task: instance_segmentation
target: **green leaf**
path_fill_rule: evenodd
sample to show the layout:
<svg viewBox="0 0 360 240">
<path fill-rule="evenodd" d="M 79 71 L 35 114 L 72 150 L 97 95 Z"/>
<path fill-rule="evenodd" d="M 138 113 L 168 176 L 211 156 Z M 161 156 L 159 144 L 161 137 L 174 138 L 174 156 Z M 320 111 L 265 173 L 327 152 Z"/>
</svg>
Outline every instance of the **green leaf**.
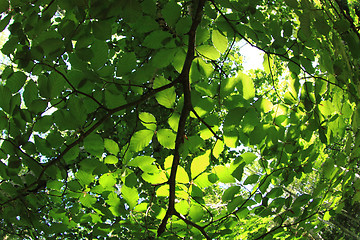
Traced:
<svg viewBox="0 0 360 240">
<path fill-rule="evenodd" d="M 173 113 L 169 119 L 168 118 L 168 123 L 171 128 L 174 132 L 177 132 L 178 131 L 178 127 L 180 116 L 178 113 Z"/>
<path fill-rule="evenodd" d="M 3 111 L 0 111 L 0 130 L 4 130 L 8 125 L 8 119 L 6 115 Z M 5 158 L 5 157 L 6 156 L 2 157 Z"/>
<path fill-rule="evenodd" d="M 192 179 L 193 179 L 206 170 L 210 163 L 210 151 L 207 151 L 205 154 L 198 156 L 193 159 L 191 163 L 191 175 Z"/>
<path fill-rule="evenodd" d="M 141 112 L 140 114 L 139 112 L 139 118 L 141 122 L 142 125 L 148 129 L 155 131 L 156 129 L 156 120 L 154 116 L 150 113 L 145 112 Z"/>
<path fill-rule="evenodd" d="M 151 63 L 154 67 L 159 68 L 163 68 L 168 66 L 174 61 L 174 57 L 176 52 L 176 49 L 160 49 L 153 57 L 151 60 Z"/>
<path fill-rule="evenodd" d="M 114 140 L 106 138 L 105 140 L 104 138 L 104 146 L 106 150 L 110 153 L 114 155 L 118 154 L 120 150 L 118 145 Z"/>
<path fill-rule="evenodd" d="M 37 86 L 34 81 L 30 79 L 27 83 L 24 89 L 23 97 L 25 102 L 25 104 L 29 109 L 31 105 L 31 104 L 34 100 L 38 99 L 38 90 Z"/>
<path fill-rule="evenodd" d="M 261 110 L 266 113 L 271 111 L 273 108 L 273 103 L 267 99 L 266 98 L 262 98 L 260 101 Z"/>
<path fill-rule="evenodd" d="M 201 198 L 204 196 L 204 192 L 197 186 L 195 185 L 191 185 L 189 189 L 190 192 L 192 197 L 196 197 Z"/>
<path fill-rule="evenodd" d="M 9 113 L 10 111 L 10 100 L 12 95 L 9 89 L 5 86 L 0 86 L 0 107 L 5 111 Z"/>
<path fill-rule="evenodd" d="M 330 212 L 328 211 L 326 212 L 325 213 L 323 219 L 325 221 L 329 221 L 331 217 Z"/>
<path fill-rule="evenodd" d="M 272 72 L 273 63 L 273 59 L 270 55 L 266 54 L 264 54 L 263 66 L 265 71 L 267 74 L 271 74 Z"/>
<path fill-rule="evenodd" d="M 189 213 L 189 217 L 193 220 L 191 221 L 198 222 L 202 219 L 204 212 L 203 208 L 201 206 L 197 205 L 192 205 L 190 208 Z"/>
<path fill-rule="evenodd" d="M 92 23 L 92 28 L 95 39 L 96 38 L 104 41 L 108 39 L 111 39 L 112 29 L 110 22 L 106 21 L 95 21 L 93 22 Z"/>
<path fill-rule="evenodd" d="M 159 142 L 163 147 L 170 149 L 174 149 L 175 147 L 176 134 L 171 130 L 169 129 L 161 129 L 157 131 L 156 135 Z"/>
<path fill-rule="evenodd" d="M 182 166 L 178 166 L 177 172 L 176 175 L 176 182 L 181 183 L 189 183 L 189 177 L 187 173 L 183 167 Z"/>
<path fill-rule="evenodd" d="M 108 54 L 109 50 L 107 45 L 106 42 L 97 40 L 92 44 L 91 49 L 94 54 L 94 56 L 90 61 L 92 65 L 96 70 L 104 66 L 105 64 L 108 60 Z"/>
<path fill-rule="evenodd" d="M 83 170 L 78 170 L 80 171 L 77 171 L 75 175 L 77 180 L 78 180 L 80 184 L 84 186 L 88 185 L 95 180 L 93 175 L 92 174 L 88 172 Z"/>
<path fill-rule="evenodd" d="M 168 32 L 166 32 L 161 30 L 157 30 L 152 32 L 147 36 L 146 36 L 143 42 L 143 46 L 144 46 L 151 49 L 159 49 L 166 45 L 166 44 L 172 37 L 172 35 Z"/>
<path fill-rule="evenodd" d="M 6 84 L 5 86 L 8 87 L 11 92 L 14 93 L 18 92 L 24 85 L 27 78 L 27 77 L 23 72 L 17 71 L 19 72 L 15 72 L 7 79 Z"/>
<path fill-rule="evenodd" d="M 160 184 L 164 183 L 168 181 L 168 179 L 164 171 L 160 170 L 159 169 L 157 173 L 143 173 L 141 176 L 145 181 L 151 184 Z"/>
<path fill-rule="evenodd" d="M 137 205 L 139 197 L 138 192 L 136 188 L 130 188 L 125 185 L 124 184 L 121 188 L 122 197 L 124 198 L 129 205 L 130 209 L 132 209 Z"/>
<path fill-rule="evenodd" d="M 109 155 L 105 157 L 104 162 L 104 163 L 109 164 L 114 164 L 118 163 L 118 158 L 116 156 L 112 155 Z"/>
<path fill-rule="evenodd" d="M 258 180 L 260 176 L 255 174 L 252 175 L 249 176 L 249 178 L 248 176 L 244 182 L 244 185 L 257 183 Z"/>
<path fill-rule="evenodd" d="M 322 167 L 322 171 L 324 175 L 325 178 L 330 179 L 335 169 L 335 164 L 333 159 L 329 158 L 323 163 Z"/>
<path fill-rule="evenodd" d="M 214 47 L 210 45 L 200 45 L 202 46 L 198 46 L 196 49 L 199 53 L 201 55 L 211 60 L 215 60 L 219 58 L 221 56 L 219 51 Z"/>
<path fill-rule="evenodd" d="M 236 167 L 234 171 L 233 171 L 231 175 L 237 179 L 239 181 L 241 181 L 244 169 L 245 164 L 243 161 L 243 163 Z"/>
<path fill-rule="evenodd" d="M 205 173 L 200 174 L 194 181 L 195 184 L 201 188 L 205 188 L 211 186 L 218 180 L 216 175 L 214 174 L 211 175 L 211 174 L 205 172 Z M 215 179 L 213 179 L 213 176 L 215 176 Z M 214 181 L 209 181 L 211 180 L 216 180 Z"/>
<path fill-rule="evenodd" d="M 92 208 L 92 205 L 96 203 L 96 198 L 93 196 L 89 194 L 84 194 L 80 196 L 79 200 L 81 204 L 89 208 Z"/>
<path fill-rule="evenodd" d="M 296 0 L 285 0 L 285 3 L 292 8 L 297 9 L 298 7 L 298 1 Z"/>
<path fill-rule="evenodd" d="M 99 157 L 103 154 L 104 150 L 104 143 L 102 138 L 100 135 L 92 133 L 84 139 L 84 146 L 86 150 L 86 151 L 95 156 Z"/>
<path fill-rule="evenodd" d="M 63 157 L 63 158 L 67 164 L 68 163 L 69 163 L 76 159 L 78 157 L 80 150 L 78 145 L 75 146 L 68 151 Z"/>
<path fill-rule="evenodd" d="M 191 27 L 191 25 L 192 21 L 190 16 L 186 16 L 182 18 L 178 20 L 178 21 L 175 28 L 176 33 L 180 35 L 180 34 L 184 34 L 188 33 Z"/>
<path fill-rule="evenodd" d="M 175 203 L 175 207 L 176 211 L 177 211 L 181 214 L 184 215 L 188 214 L 190 207 L 188 202 L 183 200 L 177 203 Z"/>
<path fill-rule="evenodd" d="M 234 92 L 235 86 L 239 83 L 241 79 L 237 77 L 231 77 L 223 80 L 223 82 L 221 82 L 221 86 L 220 91 L 221 91 L 221 95 L 225 97 L 233 92 Z"/>
<path fill-rule="evenodd" d="M 145 170 L 152 168 L 148 166 L 151 166 L 156 167 L 156 166 L 152 164 L 156 161 L 155 159 L 149 156 L 139 156 L 133 159 L 128 163 L 127 162 L 127 166 L 135 167 L 139 167 L 141 169 L 145 172 L 149 172 Z M 157 171 L 157 168 L 156 169 Z"/>
<path fill-rule="evenodd" d="M 213 149 L 212 153 L 215 158 L 219 158 L 220 154 L 223 152 L 224 148 L 224 143 L 222 141 L 218 140 L 217 141 Z"/>
<path fill-rule="evenodd" d="M 266 196 L 266 197 L 276 199 L 274 198 L 280 197 L 283 193 L 283 192 L 282 188 L 278 187 L 276 187 L 272 189 L 271 190 Z"/>
<path fill-rule="evenodd" d="M 213 169 L 213 171 L 217 176 L 218 177 L 220 182 L 225 183 L 233 183 L 235 182 L 235 178 L 231 175 L 231 172 L 229 168 L 225 166 L 221 165 L 217 166 L 216 165 Z"/>
<path fill-rule="evenodd" d="M 40 95 L 45 98 L 51 99 L 57 97 L 61 92 L 64 87 L 64 81 L 60 75 L 56 73 L 52 73 L 49 77 L 47 77 L 43 75 L 39 76 L 38 81 L 38 86 Z"/>
<path fill-rule="evenodd" d="M 172 0 L 165 5 L 161 12 L 163 17 L 164 17 L 166 24 L 168 24 L 170 26 L 175 26 L 176 23 L 180 17 L 181 13 L 181 8 L 177 3 L 176 1 Z"/>
<path fill-rule="evenodd" d="M 132 52 L 125 52 L 125 53 L 120 56 L 119 56 L 117 65 L 116 74 L 118 77 L 122 77 L 124 75 L 129 73 L 134 69 L 136 68 L 137 64 L 137 59 L 134 53 Z"/>
<path fill-rule="evenodd" d="M 102 175 L 99 179 L 99 184 L 105 189 L 112 189 L 115 185 L 117 181 L 114 174 L 110 173 L 106 173 Z"/>
<path fill-rule="evenodd" d="M 178 49 L 178 50 L 175 55 L 172 62 L 173 67 L 175 68 L 178 73 L 182 73 L 181 72 L 183 68 L 183 65 L 185 61 L 186 57 L 186 54 L 184 50 L 182 49 Z"/>
<path fill-rule="evenodd" d="M 241 79 L 240 80 L 239 88 L 241 91 L 244 99 L 248 100 L 254 98 L 255 96 L 255 91 L 254 84 L 251 78 L 247 75 L 241 72 L 239 72 L 237 78 Z"/>
<path fill-rule="evenodd" d="M 44 116 L 37 120 L 34 126 L 33 130 L 39 132 L 43 132 L 43 133 L 48 131 L 53 124 L 53 116 Z"/>
<path fill-rule="evenodd" d="M 238 186 L 232 186 L 230 187 L 224 191 L 223 195 L 222 196 L 222 201 L 225 202 L 233 199 L 236 194 L 240 193 L 240 187 Z"/>
<path fill-rule="evenodd" d="M 303 206 L 308 203 L 311 198 L 311 195 L 307 194 L 302 194 L 302 195 L 296 198 L 292 205 L 293 208 L 295 208 Z"/>
<path fill-rule="evenodd" d="M 156 195 L 159 197 L 167 197 L 169 194 L 169 185 L 163 185 L 159 187 L 156 191 Z"/>
<path fill-rule="evenodd" d="M 155 98 L 159 104 L 167 108 L 173 108 L 174 104 L 175 106 L 176 96 L 175 89 L 176 88 L 172 87 L 171 88 L 164 90 L 156 94 Z M 156 78 L 155 79 L 153 85 L 154 89 L 161 87 L 170 83 L 170 81 L 161 76 Z"/>
<path fill-rule="evenodd" d="M 227 204 L 227 211 L 230 213 L 234 211 L 238 206 L 244 202 L 243 198 L 241 196 L 237 196 L 239 197 L 236 197 L 230 201 L 231 202 Z"/>
<path fill-rule="evenodd" d="M 215 47 L 222 53 L 224 53 L 227 49 L 228 45 L 228 41 L 226 36 L 222 35 L 218 30 L 213 30 L 212 33 L 212 41 Z"/>
<path fill-rule="evenodd" d="M 316 18 L 316 22 L 315 20 L 314 25 L 316 29 L 320 34 L 324 35 L 328 35 L 328 33 L 329 33 L 331 29 L 324 17 L 321 15 L 317 15 Z"/>
<path fill-rule="evenodd" d="M 151 130 L 141 130 L 136 132 L 135 132 L 133 136 L 131 138 L 130 145 L 130 149 L 135 152 L 141 151 L 147 146 L 148 146 L 154 134 L 155 133 Z"/>
<path fill-rule="evenodd" d="M 243 153 L 241 156 L 243 160 L 244 160 L 246 164 L 251 164 L 257 157 L 254 153 L 250 152 L 245 152 L 247 153 Z"/>
<path fill-rule="evenodd" d="M 5 0 L 1 0 L 3 1 L 0 1 L 0 13 L 2 13 L 9 10 L 9 2 Z M 7 16 L 11 16 L 10 14 Z M 3 29 L 0 30 L 3 31 Z"/>
</svg>

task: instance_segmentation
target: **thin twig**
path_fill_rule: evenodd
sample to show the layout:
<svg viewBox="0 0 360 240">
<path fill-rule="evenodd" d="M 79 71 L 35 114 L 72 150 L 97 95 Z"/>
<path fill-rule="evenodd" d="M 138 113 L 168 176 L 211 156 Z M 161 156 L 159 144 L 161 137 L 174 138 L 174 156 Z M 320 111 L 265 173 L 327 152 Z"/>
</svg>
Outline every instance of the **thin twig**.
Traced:
<svg viewBox="0 0 360 240">
<path fill-rule="evenodd" d="M 192 106 L 191 110 L 194 114 L 200 121 L 202 123 L 209 129 L 216 139 L 221 140 L 219 141 L 223 141 L 223 139 L 216 134 L 210 125 L 205 122 L 204 119 L 201 118 Z"/>
</svg>

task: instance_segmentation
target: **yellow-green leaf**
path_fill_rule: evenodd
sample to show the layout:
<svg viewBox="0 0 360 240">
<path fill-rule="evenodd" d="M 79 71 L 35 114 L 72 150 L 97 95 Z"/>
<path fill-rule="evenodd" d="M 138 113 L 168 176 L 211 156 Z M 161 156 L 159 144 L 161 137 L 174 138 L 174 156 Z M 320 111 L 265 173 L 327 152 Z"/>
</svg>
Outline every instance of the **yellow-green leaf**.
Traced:
<svg viewBox="0 0 360 240">
<path fill-rule="evenodd" d="M 132 137 L 130 143 L 130 149 L 136 152 L 141 151 L 147 146 L 148 146 L 153 136 L 154 132 L 155 131 L 143 129 L 145 130 L 136 131 L 135 133 Z"/>
<path fill-rule="evenodd" d="M 212 41 L 215 47 L 222 53 L 224 53 L 226 50 L 228 46 L 228 42 L 227 37 L 223 35 L 217 30 L 213 30 L 212 33 Z"/>
<path fill-rule="evenodd" d="M 104 146 L 107 151 L 112 154 L 116 155 L 119 151 L 119 147 L 118 145 L 114 140 L 110 139 L 104 139 Z"/>
<path fill-rule="evenodd" d="M 210 163 L 210 151 L 207 151 L 206 153 L 195 158 L 193 160 L 191 164 L 191 175 L 192 179 L 193 179 L 201 173 L 206 170 Z"/>
<path fill-rule="evenodd" d="M 104 189 L 108 189 L 113 187 L 116 183 L 116 180 L 114 174 L 110 173 L 106 173 L 102 175 L 99 179 L 99 183 Z"/>
<path fill-rule="evenodd" d="M 156 99 L 159 104 L 167 108 L 173 108 L 174 104 L 175 106 L 176 96 L 175 89 L 176 88 L 172 87 L 170 88 L 169 88 L 157 93 L 155 96 Z M 154 89 L 159 88 L 170 83 L 170 81 L 161 76 L 156 78 L 155 79 L 153 85 Z"/>
<path fill-rule="evenodd" d="M 200 45 L 202 46 L 198 46 L 196 49 L 201 55 L 211 60 L 215 60 L 219 58 L 220 58 L 220 52 L 214 47 L 210 45 Z"/>
<path fill-rule="evenodd" d="M 122 197 L 124 198 L 129 205 L 130 209 L 133 209 L 136 205 L 138 201 L 139 198 L 137 189 L 135 187 L 131 188 L 130 188 L 125 185 L 124 184 L 121 188 Z"/>
<path fill-rule="evenodd" d="M 187 173 L 183 167 L 182 166 L 178 166 L 176 177 L 176 182 L 181 183 L 189 183 L 189 177 Z"/>
<path fill-rule="evenodd" d="M 174 149 L 175 147 L 176 134 L 171 130 L 169 129 L 161 129 L 159 130 L 158 130 L 156 135 L 159 142 L 163 147 L 170 149 Z"/>
<path fill-rule="evenodd" d="M 109 155 L 105 157 L 104 162 L 107 164 L 116 164 L 118 162 L 118 158 L 116 156 L 112 155 Z"/>
<path fill-rule="evenodd" d="M 143 126 L 151 130 L 155 131 L 156 129 L 156 118 L 150 113 L 146 112 L 142 112 L 139 114 L 139 118 Z"/>
<path fill-rule="evenodd" d="M 237 78 L 241 79 L 240 80 L 240 89 L 242 90 L 243 98 L 247 100 L 252 98 L 255 97 L 255 91 L 254 84 L 251 78 L 247 75 L 241 72 L 239 72 Z"/>
</svg>

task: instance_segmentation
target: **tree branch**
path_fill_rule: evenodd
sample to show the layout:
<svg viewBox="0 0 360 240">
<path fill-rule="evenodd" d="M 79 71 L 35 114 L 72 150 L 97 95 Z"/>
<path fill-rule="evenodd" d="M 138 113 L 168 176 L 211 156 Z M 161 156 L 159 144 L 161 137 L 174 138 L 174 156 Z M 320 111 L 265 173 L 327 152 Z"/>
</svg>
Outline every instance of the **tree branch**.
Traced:
<svg viewBox="0 0 360 240">
<path fill-rule="evenodd" d="M 208 235 L 204 229 L 205 228 L 187 219 L 179 213 L 176 210 L 174 213 L 175 217 L 176 216 L 182 220 L 187 224 L 196 228 L 202 233 L 205 238 L 209 240 L 211 239 Z"/>
<path fill-rule="evenodd" d="M 173 86 L 181 80 L 181 74 L 177 79 L 170 83 L 159 88 L 153 90 L 143 95 L 137 100 L 120 106 L 112 109 L 109 109 L 106 115 L 93 124 L 94 125 L 80 135 L 77 140 L 68 145 L 60 154 L 45 165 L 37 178 L 33 183 L 28 185 L 26 188 L 22 189 L 20 194 L 0 204 L 2 206 L 18 199 L 22 196 L 25 196 L 42 188 L 41 179 L 48 168 L 53 165 L 60 161 L 67 152 L 68 152 L 74 147 L 79 144 L 82 140 L 93 132 L 103 123 L 114 114 L 119 111 L 135 106 L 145 101 L 157 93 L 169 88 Z M 35 186 L 35 189 L 31 189 Z"/>
<path fill-rule="evenodd" d="M 221 140 L 219 141 L 223 141 L 223 139 L 216 134 L 210 125 L 205 122 L 204 119 L 201 118 L 197 113 L 193 107 L 191 107 L 191 110 L 194 114 L 200 121 L 202 123 L 209 129 L 216 139 Z"/>
<path fill-rule="evenodd" d="M 175 207 L 175 198 L 176 174 L 180 161 L 180 146 L 184 143 L 185 127 L 186 121 L 189 115 L 192 106 L 191 103 L 191 91 L 190 87 L 189 74 L 192 62 L 194 58 L 195 52 L 195 48 L 196 32 L 197 28 L 201 21 L 202 14 L 202 10 L 205 2 L 205 0 L 199 0 L 195 15 L 193 18 L 192 24 L 189 32 L 188 49 L 185 61 L 181 72 L 179 78 L 181 82 L 183 87 L 184 97 L 184 103 L 183 108 L 181 112 L 175 144 L 174 155 L 170 176 L 168 181 L 169 187 L 169 199 L 168 208 L 166 213 L 159 227 L 157 232 L 159 237 L 165 230 L 166 225 L 169 218 L 174 214 L 176 214 Z"/>
<path fill-rule="evenodd" d="M 108 108 L 106 107 L 97 100 L 97 99 L 90 95 L 86 93 L 80 91 L 75 88 L 74 86 L 65 75 L 65 74 L 60 71 L 54 66 L 52 66 L 48 64 L 43 62 L 39 62 L 38 64 L 44 65 L 51 68 L 52 69 L 60 75 L 69 85 L 73 90 L 74 92 L 85 96 L 89 98 L 95 102 L 102 108 L 106 110 L 108 110 Z"/>
</svg>

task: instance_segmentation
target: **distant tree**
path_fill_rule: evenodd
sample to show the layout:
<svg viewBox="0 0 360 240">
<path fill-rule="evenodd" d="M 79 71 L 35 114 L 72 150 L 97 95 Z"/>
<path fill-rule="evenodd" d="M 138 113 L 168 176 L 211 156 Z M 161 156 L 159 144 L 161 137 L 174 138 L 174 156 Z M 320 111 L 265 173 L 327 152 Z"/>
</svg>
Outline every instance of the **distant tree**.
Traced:
<svg viewBox="0 0 360 240">
<path fill-rule="evenodd" d="M 359 101 L 360 57 L 359 6 L 352 2 L 332 0 L 157 0 L 2 0 L 0 4 L 0 29 L 7 38 L 1 50 L 3 60 L 0 84 L 0 236 L 10 239 L 314 239 L 325 239 L 333 225 L 346 236 L 358 236 L 358 227 L 351 218 L 356 218 L 359 201 L 360 114 Z M 239 51 L 241 41 L 263 52 L 263 69 L 245 71 Z"/>
</svg>

